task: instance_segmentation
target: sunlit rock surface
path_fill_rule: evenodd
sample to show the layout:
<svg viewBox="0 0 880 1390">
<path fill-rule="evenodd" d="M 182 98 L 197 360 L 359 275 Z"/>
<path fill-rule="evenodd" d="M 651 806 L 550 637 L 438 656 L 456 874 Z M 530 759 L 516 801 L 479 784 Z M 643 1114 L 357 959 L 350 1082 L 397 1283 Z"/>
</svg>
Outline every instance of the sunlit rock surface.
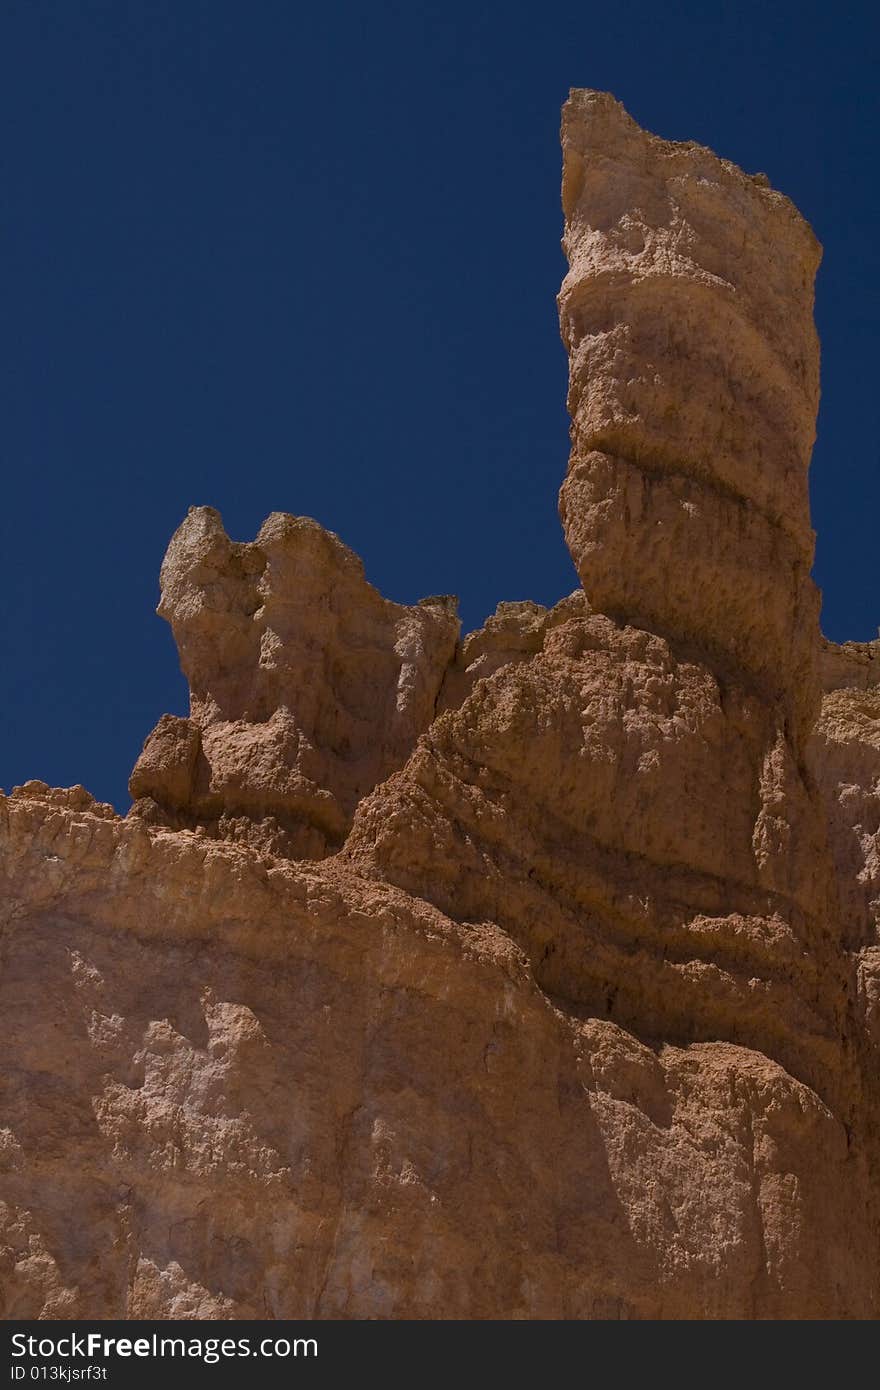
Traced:
<svg viewBox="0 0 880 1390">
<path fill-rule="evenodd" d="M 83 791 L 30 783 L 0 801 L 3 888 L 0 1158 L 0 1311 L 6 1318 L 875 1318 L 880 1306 L 880 643 L 830 644 L 820 636 L 806 480 L 819 390 L 811 291 L 820 248 L 789 200 L 705 149 L 647 135 L 608 94 L 574 91 L 563 112 L 566 277 L 558 304 L 570 365 L 571 457 L 559 504 L 581 588 L 552 607 L 507 603 L 462 641 L 453 600 L 439 596 L 410 608 L 381 598 L 343 542 L 311 520 L 273 513 L 253 542 L 233 543 L 210 507 L 190 510 L 162 565 L 162 601 L 192 693 L 189 715 L 162 718 L 132 772 L 133 808 L 124 820 Z"/>
</svg>

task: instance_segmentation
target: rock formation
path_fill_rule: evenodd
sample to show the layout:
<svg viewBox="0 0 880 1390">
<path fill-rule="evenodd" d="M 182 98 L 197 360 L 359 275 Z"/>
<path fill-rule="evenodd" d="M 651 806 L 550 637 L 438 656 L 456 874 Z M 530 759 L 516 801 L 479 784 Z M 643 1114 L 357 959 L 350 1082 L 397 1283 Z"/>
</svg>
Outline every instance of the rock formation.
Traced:
<svg viewBox="0 0 880 1390">
<path fill-rule="evenodd" d="M 341 846 L 357 804 L 374 786 L 403 765 L 418 737 L 433 720 L 441 684 L 455 652 L 459 629 L 455 599 L 434 598 L 410 608 L 384 600 L 365 580 L 362 563 L 338 538 L 309 519 L 272 514 L 252 544 L 231 544 L 216 511 L 194 507 L 173 538 L 161 571 L 162 599 L 159 611 L 171 623 L 191 693 L 190 718 L 165 717 L 148 739 L 129 784 L 139 814 L 191 829 L 200 824 L 270 851 L 315 859 Z"/>
<path fill-rule="evenodd" d="M 83 791 L 30 783 L 3 799 L 3 1127 L 0 1131 L 0 1309 L 6 1317 L 865 1318 L 880 1312 L 880 642 L 834 646 L 820 636 L 806 483 L 819 386 L 811 290 L 820 252 L 810 229 L 787 199 L 703 148 L 647 135 L 609 95 L 573 91 L 563 117 L 566 275 L 558 305 L 570 363 L 571 459 L 559 507 L 581 588 L 552 608 L 510 602 L 460 643 L 454 599 L 432 598 L 410 608 L 383 600 L 343 542 L 312 521 L 273 513 L 252 544 L 232 543 L 211 508 L 191 509 L 162 566 L 162 613 L 171 623 L 191 692 L 190 716 L 162 718 L 131 774 L 132 809 L 124 820 Z"/>
</svg>

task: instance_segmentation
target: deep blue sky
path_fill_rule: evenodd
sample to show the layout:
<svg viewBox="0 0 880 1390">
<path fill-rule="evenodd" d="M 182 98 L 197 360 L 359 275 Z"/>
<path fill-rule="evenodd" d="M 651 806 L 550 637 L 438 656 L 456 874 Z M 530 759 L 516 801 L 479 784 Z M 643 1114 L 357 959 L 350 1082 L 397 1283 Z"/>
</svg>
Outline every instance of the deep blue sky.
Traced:
<svg viewBox="0 0 880 1390">
<path fill-rule="evenodd" d="M 190 503 L 217 505 L 234 539 L 249 539 L 271 509 L 313 515 L 355 547 L 382 593 L 405 602 L 433 592 L 459 592 L 466 627 L 477 626 L 502 597 L 553 602 L 576 584 L 555 511 L 566 460 L 565 367 L 553 302 L 561 275 L 558 110 L 572 84 L 612 90 L 644 126 L 667 138 L 695 138 L 752 171 L 761 170 L 807 214 L 825 247 L 816 307 L 823 346 L 823 403 L 812 477 L 824 630 L 835 639 L 875 637 L 880 614 L 876 540 L 880 493 L 877 363 L 878 96 L 876 7 L 801 3 L 504 3 L 296 3 L 292 0 L 6 0 L 0 25 L 0 117 L 4 134 L 2 245 L 3 668 L 0 785 L 40 777 L 56 785 L 80 782 L 124 808 L 128 770 L 159 714 L 186 710 L 171 633 L 154 614 L 164 546 Z"/>
</svg>

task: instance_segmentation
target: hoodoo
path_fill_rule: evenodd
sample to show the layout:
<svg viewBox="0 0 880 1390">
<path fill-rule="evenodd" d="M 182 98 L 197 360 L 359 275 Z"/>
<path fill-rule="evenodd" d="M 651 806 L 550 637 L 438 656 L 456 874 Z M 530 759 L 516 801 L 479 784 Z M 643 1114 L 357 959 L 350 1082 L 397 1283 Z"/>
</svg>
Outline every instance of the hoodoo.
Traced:
<svg viewBox="0 0 880 1390">
<path fill-rule="evenodd" d="M 880 1304 L 880 642 L 835 646 L 820 635 L 807 484 L 818 397 L 818 348 L 811 307 L 820 247 L 787 198 L 704 148 L 646 134 L 609 94 L 576 90 L 562 113 L 566 275 L 558 302 L 570 367 L 571 456 L 559 510 L 580 586 L 552 608 L 510 602 L 461 641 L 454 599 L 392 604 L 368 584 L 358 557 L 314 520 L 273 513 L 251 543 L 232 543 L 212 508 L 193 508 L 172 540 L 162 570 L 161 613 L 171 624 L 192 696 L 189 715 L 162 718 L 131 774 L 132 810 L 123 819 L 83 791 L 28 783 L 0 801 L 3 883 L 0 1180 L 0 1311 L 6 1318 L 871 1318 Z"/>
</svg>

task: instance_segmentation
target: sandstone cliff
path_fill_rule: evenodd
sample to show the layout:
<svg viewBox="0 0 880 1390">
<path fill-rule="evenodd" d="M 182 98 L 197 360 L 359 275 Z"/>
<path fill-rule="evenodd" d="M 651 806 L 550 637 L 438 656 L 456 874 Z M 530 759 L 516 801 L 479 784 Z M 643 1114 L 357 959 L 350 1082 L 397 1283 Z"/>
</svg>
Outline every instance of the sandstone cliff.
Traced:
<svg viewBox="0 0 880 1390">
<path fill-rule="evenodd" d="M 553 608 L 509 603 L 461 642 L 454 600 L 439 596 L 409 608 L 381 598 L 341 540 L 308 519 L 272 514 L 252 543 L 231 543 L 216 511 L 192 508 L 162 566 L 162 613 L 171 623 L 192 695 L 189 717 L 161 719 L 131 774 L 132 810 L 124 820 L 83 791 L 30 783 L 3 799 L 3 1117 L 0 1129 L 0 1309 L 5 1317 L 850 1318 L 880 1315 L 880 642 L 837 647 L 820 637 L 806 480 L 819 390 L 811 291 L 820 253 L 810 229 L 787 199 L 703 148 L 649 136 L 607 94 L 573 91 L 563 116 L 566 275 L 558 305 L 570 366 L 572 452 L 559 509 L 581 587 Z"/>
</svg>

